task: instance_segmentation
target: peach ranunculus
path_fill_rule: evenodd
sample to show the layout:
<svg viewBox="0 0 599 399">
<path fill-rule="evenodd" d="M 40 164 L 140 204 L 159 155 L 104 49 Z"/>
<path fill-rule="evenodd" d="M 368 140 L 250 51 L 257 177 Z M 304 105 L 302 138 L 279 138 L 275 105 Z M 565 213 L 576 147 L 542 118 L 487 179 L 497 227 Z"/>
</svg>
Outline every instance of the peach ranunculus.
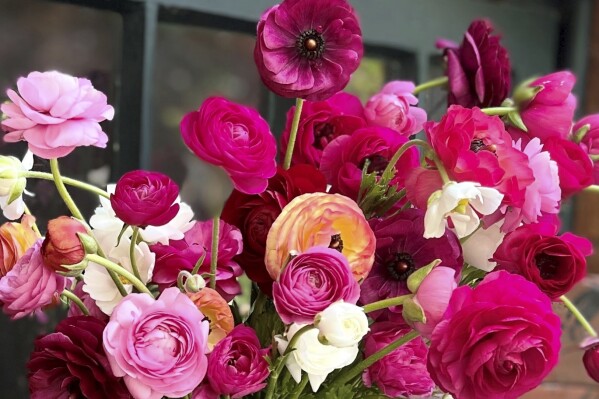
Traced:
<svg viewBox="0 0 599 399">
<path fill-rule="evenodd" d="M 273 224 L 267 236 L 265 261 L 267 269 L 272 278 L 276 280 L 287 261 L 292 251 L 303 252 L 312 247 L 320 246 L 336 249 L 348 259 L 354 278 L 360 280 L 366 277 L 373 265 L 375 248 L 375 237 L 361 210 L 355 202 L 349 198 L 338 194 L 318 193 L 311 193 L 298 196 L 286 206 Z"/>
<path fill-rule="evenodd" d="M 205 316 L 209 319 L 210 325 L 210 333 L 208 337 L 208 353 L 210 353 L 216 344 L 228 335 L 234 329 L 234 321 L 232 313 L 228 304 L 225 300 L 216 290 L 206 287 L 199 291 L 188 296 Z"/>
<path fill-rule="evenodd" d="M 25 253 L 27 249 L 31 247 L 39 237 L 32 228 L 35 219 L 31 216 L 25 215 L 20 223 L 16 222 L 8 222 L 0 226 L 0 278 L 5 276 L 13 267 L 21 256 Z"/>
</svg>

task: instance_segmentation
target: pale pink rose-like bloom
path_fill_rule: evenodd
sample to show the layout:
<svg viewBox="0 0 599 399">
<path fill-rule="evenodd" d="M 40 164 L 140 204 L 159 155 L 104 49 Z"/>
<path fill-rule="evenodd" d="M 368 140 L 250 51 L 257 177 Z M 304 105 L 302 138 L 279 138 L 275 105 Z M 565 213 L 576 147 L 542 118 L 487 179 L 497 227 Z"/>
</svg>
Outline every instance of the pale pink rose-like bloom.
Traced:
<svg viewBox="0 0 599 399">
<path fill-rule="evenodd" d="M 419 103 L 417 97 L 412 94 L 415 87 L 414 82 L 404 81 L 393 81 L 386 84 L 381 91 L 370 98 L 365 107 L 364 112 L 366 118 L 369 124 L 390 128 L 405 136 L 409 136 L 416 133 L 422 129 L 423 125 L 427 118 L 426 110 L 414 106 Z"/>
<path fill-rule="evenodd" d="M 6 142 L 27 141 L 30 150 L 36 155 L 47 159 L 64 157 L 80 146 L 93 146 L 105 148 L 108 140 L 99 123 L 105 120 L 111 120 L 114 115 L 114 108 L 107 104 L 107 98 L 105 94 L 95 89 L 87 78 L 78 78 L 55 71 L 32 72 L 26 77 L 19 78 L 17 82 L 18 92 L 8 89 L 7 94 L 12 102 L 5 103 L 0 108 L 7 117 L 0 126 L 8 133 L 3 137 Z"/>
</svg>

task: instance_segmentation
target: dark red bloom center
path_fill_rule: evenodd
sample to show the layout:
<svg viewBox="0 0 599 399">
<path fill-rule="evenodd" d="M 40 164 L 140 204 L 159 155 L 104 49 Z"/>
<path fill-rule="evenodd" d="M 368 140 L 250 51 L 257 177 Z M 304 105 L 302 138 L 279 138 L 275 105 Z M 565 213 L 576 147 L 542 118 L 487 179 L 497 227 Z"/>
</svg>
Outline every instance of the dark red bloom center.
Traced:
<svg viewBox="0 0 599 399">
<path fill-rule="evenodd" d="M 334 249 L 341 253 L 343 249 L 343 241 L 341 238 L 340 234 L 336 234 L 331 236 L 331 240 L 329 246 L 329 248 Z"/>
<path fill-rule="evenodd" d="M 314 125 L 314 135 L 315 139 L 314 142 L 314 146 L 318 149 L 322 150 L 332 141 L 340 135 L 336 131 L 335 126 L 327 122 L 323 122 Z"/>
<path fill-rule="evenodd" d="M 301 56 L 310 60 L 313 60 L 321 57 L 324 51 L 325 45 L 324 40 L 321 34 L 315 29 L 310 29 L 300 34 L 296 40 L 296 46 Z"/>
<path fill-rule="evenodd" d="M 379 176 L 382 175 L 388 164 L 388 159 L 380 155 L 372 155 L 372 156 L 365 158 L 360 162 L 359 167 L 362 171 L 368 161 L 367 173 L 371 174 L 374 173 Z"/>
<path fill-rule="evenodd" d="M 496 152 L 496 147 L 494 144 L 486 145 L 482 139 L 473 139 L 470 145 L 470 150 L 476 153 L 483 150 L 488 151 L 494 153 Z"/>
<path fill-rule="evenodd" d="M 554 256 L 544 253 L 540 253 L 535 256 L 535 261 L 536 265 L 540 272 L 541 277 L 544 279 L 553 279 L 558 272 L 559 264 L 558 260 Z"/>
<path fill-rule="evenodd" d="M 401 253 L 395 253 L 393 257 L 386 263 L 386 267 L 391 277 L 399 281 L 406 281 L 409 276 L 416 270 L 413 259 L 411 255 L 402 251 Z"/>
</svg>

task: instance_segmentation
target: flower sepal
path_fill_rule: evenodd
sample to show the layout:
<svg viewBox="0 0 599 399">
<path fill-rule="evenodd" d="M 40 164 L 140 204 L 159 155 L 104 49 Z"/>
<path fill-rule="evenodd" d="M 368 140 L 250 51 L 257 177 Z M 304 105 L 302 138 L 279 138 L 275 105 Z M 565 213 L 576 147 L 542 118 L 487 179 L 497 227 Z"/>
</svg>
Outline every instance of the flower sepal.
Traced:
<svg viewBox="0 0 599 399">
<path fill-rule="evenodd" d="M 411 298 L 404 299 L 402 314 L 407 323 L 413 323 L 417 322 L 426 323 L 426 317 L 423 308 L 419 305 Z"/>
<path fill-rule="evenodd" d="M 62 276 L 69 277 L 76 277 L 80 275 L 86 269 L 88 264 L 88 260 L 85 255 L 80 262 L 73 264 L 60 264 L 61 269 L 56 272 Z M 81 243 L 86 255 L 96 254 L 98 250 L 98 245 L 95 239 L 91 236 L 87 234 L 83 233 L 76 233 Z"/>
<path fill-rule="evenodd" d="M 429 275 L 433 268 L 442 263 L 441 259 L 436 259 L 427 265 L 415 271 L 408 277 L 407 282 L 407 286 L 411 293 L 416 293 L 419 287 L 425 278 Z"/>
<path fill-rule="evenodd" d="M 519 105 L 525 103 L 532 100 L 538 93 L 544 89 L 543 85 L 530 86 L 538 77 L 534 77 L 522 82 L 514 91 L 513 98 L 514 104 Z"/>
</svg>

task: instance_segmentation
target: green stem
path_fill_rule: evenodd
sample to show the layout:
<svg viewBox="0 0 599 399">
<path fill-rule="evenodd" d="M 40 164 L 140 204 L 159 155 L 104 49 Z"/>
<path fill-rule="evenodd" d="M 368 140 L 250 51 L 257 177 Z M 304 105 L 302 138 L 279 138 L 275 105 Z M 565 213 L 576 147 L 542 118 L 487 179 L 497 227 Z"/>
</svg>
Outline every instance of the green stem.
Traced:
<svg viewBox="0 0 599 399">
<path fill-rule="evenodd" d="M 293 336 L 289 342 L 287 347 L 283 355 L 284 356 L 291 352 L 294 348 L 301 335 L 302 335 L 306 332 L 311 330 L 315 328 L 314 325 L 306 325 L 298 330 Z"/>
<path fill-rule="evenodd" d="M 292 121 L 289 140 L 288 143 L 284 159 L 283 167 L 285 170 L 289 169 L 297 136 L 298 127 L 303 106 L 304 100 L 300 98 L 297 98 L 296 101 L 295 109 Z"/>
<path fill-rule="evenodd" d="M 213 218 L 212 241 L 211 251 L 210 274 L 210 288 L 215 289 L 216 287 L 216 278 L 218 258 L 219 231 L 220 219 L 220 211 Z"/>
<path fill-rule="evenodd" d="M 518 111 L 518 107 L 491 107 L 489 108 L 483 108 L 480 110 L 484 113 L 488 115 L 492 115 L 503 116 L 509 114 L 507 113 Z"/>
<path fill-rule="evenodd" d="M 368 304 L 363 307 L 365 313 L 368 313 L 379 310 L 394 306 L 402 305 L 404 301 L 413 295 L 403 295 L 396 297 L 390 298 L 378 301 Z"/>
<path fill-rule="evenodd" d="M 415 87 L 414 91 L 413 89 L 413 94 L 416 95 L 425 90 L 432 88 L 446 85 L 448 81 L 448 77 L 444 76 L 423 83 Z"/>
<path fill-rule="evenodd" d="M 61 176 L 62 180 L 65 184 L 85 190 L 106 198 L 109 199 L 110 195 L 105 191 L 93 185 L 79 181 L 75 179 L 70 178 Z M 32 171 L 23 172 L 23 176 L 27 178 L 34 178 L 46 180 L 55 180 L 52 174 L 44 172 Z"/>
<path fill-rule="evenodd" d="M 130 258 L 131 266 L 133 273 L 137 279 L 141 280 L 141 278 L 136 262 L 135 252 L 138 236 L 139 238 L 139 227 L 135 226 L 133 229 L 130 246 L 130 249 L 129 254 Z"/>
<path fill-rule="evenodd" d="M 298 399 L 309 381 L 308 374 L 303 372 L 302 377 L 300 383 L 296 386 L 290 398 L 291 399 Z"/>
<path fill-rule="evenodd" d="M 61 294 L 61 296 L 69 300 L 77 305 L 84 315 L 89 316 L 90 314 L 88 309 L 85 305 L 80 298 L 70 291 L 65 289 Z"/>
<path fill-rule="evenodd" d="M 24 205 L 24 213 L 28 215 L 33 217 L 33 221 L 32 226 L 31 226 L 34 232 L 38 234 L 39 238 L 40 237 L 42 236 L 40 231 L 30 210 L 27 206 L 28 205 Z"/>
<path fill-rule="evenodd" d="M 62 198 L 69 210 L 73 216 L 81 221 L 86 225 L 87 224 L 83 216 L 70 195 L 67 190 L 59 171 L 58 160 L 54 158 L 50 160 L 50 165 L 54 182 L 61 198 Z"/>
<path fill-rule="evenodd" d="M 391 172 L 400 158 L 410 147 L 415 146 L 419 146 L 423 148 L 427 151 L 432 152 L 432 149 L 429 143 L 423 140 L 418 139 L 414 139 L 409 141 L 405 143 L 398 149 L 390 160 L 384 171 L 382 175 L 385 176 L 390 175 Z"/>
<path fill-rule="evenodd" d="M 564 304 L 568 309 L 574 316 L 585 330 L 593 337 L 598 337 L 597 333 L 592 326 L 584 316 L 578 309 L 566 296 L 562 295 L 560 298 Z"/>
<path fill-rule="evenodd" d="M 85 257 L 88 261 L 96 263 L 104 267 L 109 271 L 111 271 L 123 277 L 127 280 L 140 292 L 152 295 L 148 288 L 137 277 L 121 266 L 109 260 L 97 255 L 93 254 L 89 254 Z"/>
</svg>

